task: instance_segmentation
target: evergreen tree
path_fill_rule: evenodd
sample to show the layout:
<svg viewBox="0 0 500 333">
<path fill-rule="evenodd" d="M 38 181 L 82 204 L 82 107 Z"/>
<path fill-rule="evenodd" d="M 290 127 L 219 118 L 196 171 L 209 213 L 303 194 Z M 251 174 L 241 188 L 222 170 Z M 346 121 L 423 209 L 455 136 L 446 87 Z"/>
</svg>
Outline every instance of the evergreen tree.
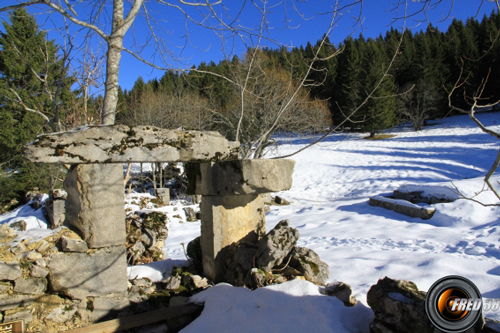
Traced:
<svg viewBox="0 0 500 333">
<path fill-rule="evenodd" d="M 72 80 L 67 77 L 62 63 L 57 56 L 57 48 L 53 41 L 47 41 L 45 33 L 39 30 L 36 20 L 23 9 L 18 9 L 10 13 L 10 23 L 3 22 L 5 32 L 0 34 L 0 186 L 1 190 L 0 199 L 1 206 L 16 196 L 22 202 L 23 193 L 33 187 L 47 189 L 53 186 L 54 173 L 58 171 L 56 167 L 36 166 L 22 159 L 22 149 L 24 145 L 35 139 L 36 135 L 48 131 L 60 130 L 62 126 L 57 126 L 63 116 L 52 102 L 64 103 L 64 96 L 60 99 L 56 100 L 49 98 L 48 89 L 55 97 L 55 92 L 58 88 L 62 94 L 68 94 Z M 22 107 L 19 100 L 25 105 L 40 112 L 31 112 Z"/>
</svg>

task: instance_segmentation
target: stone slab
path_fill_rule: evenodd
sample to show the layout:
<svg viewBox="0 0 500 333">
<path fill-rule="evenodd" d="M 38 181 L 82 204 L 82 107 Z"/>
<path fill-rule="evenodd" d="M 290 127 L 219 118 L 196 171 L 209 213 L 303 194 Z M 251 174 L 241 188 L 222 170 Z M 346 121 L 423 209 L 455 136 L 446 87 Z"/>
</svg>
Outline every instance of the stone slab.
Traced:
<svg viewBox="0 0 500 333">
<path fill-rule="evenodd" d="M 83 299 L 88 296 L 101 296 L 111 294 L 120 294 L 127 290 L 127 267 L 125 246 L 115 246 L 108 248 L 100 249 L 93 254 L 72 252 L 70 253 L 63 253 L 59 252 L 52 254 L 47 261 L 47 267 L 52 273 L 49 275 L 50 285 L 53 291 L 58 292 L 62 292 L 75 299 Z"/>
<path fill-rule="evenodd" d="M 290 159 L 251 159 L 249 160 L 242 160 L 202 163 L 192 163 L 185 169 L 188 173 L 189 185 L 189 190 L 190 194 L 206 195 L 228 195 L 257 194 L 287 190 L 292 186 L 292 177 L 295 161 Z"/>
<path fill-rule="evenodd" d="M 372 206 L 376 206 L 381 207 L 398 212 L 398 213 L 406 215 L 412 217 L 418 217 L 425 220 L 429 219 L 433 216 L 435 212 L 435 208 L 430 206 L 424 207 L 413 204 L 404 200 L 394 199 L 384 197 L 380 196 L 377 196 L 369 199 L 369 204 Z"/>
<path fill-rule="evenodd" d="M 200 205 L 202 218 L 201 229 L 201 242 L 202 256 L 204 275 L 214 281 L 218 281 L 223 278 L 223 274 L 225 258 L 225 249 L 232 244 L 236 242 L 245 242 L 255 244 L 265 233 L 265 218 L 264 207 L 262 199 L 258 194 L 246 194 L 248 195 L 225 196 L 204 196 Z"/>
<path fill-rule="evenodd" d="M 81 164 L 72 166 L 68 172 L 64 182 L 64 186 L 68 194 L 66 202 L 66 217 L 64 225 L 79 231 L 80 236 L 87 242 L 89 248 L 97 248 L 124 244 L 126 235 L 125 224 L 123 170 L 122 165 L 116 164 Z"/>
<path fill-rule="evenodd" d="M 67 132 L 49 134 L 40 136 L 33 142 L 25 146 L 24 157 L 35 163 L 51 163 L 74 164 L 103 163 L 154 162 L 167 162 L 208 161 L 228 158 L 237 153 L 239 146 L 239 142 L 230 142 L 217 132 L 168 130 L 150 126 L 131 127 L 122 125 L 115 125 L 111 126 L 97 126 L 85 127 Z"/>
</svg>

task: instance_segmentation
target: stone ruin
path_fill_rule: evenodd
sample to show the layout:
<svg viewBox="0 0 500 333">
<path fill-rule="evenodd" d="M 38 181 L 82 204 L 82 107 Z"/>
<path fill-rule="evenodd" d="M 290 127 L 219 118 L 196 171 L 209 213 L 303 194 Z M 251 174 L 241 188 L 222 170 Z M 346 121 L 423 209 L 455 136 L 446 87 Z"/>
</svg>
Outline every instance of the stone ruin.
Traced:
<svg viewBox="0 0 500 333">
<path fill-rule="evenodd" d="M 123 308 L 127 300 L 127 272 L 123 172 L 123 163 L 142 162 L 189 162 L 186 166 L 191 194 L 202 195 L 201 208 L 201 246 L 203 273 L 214 282 L 224 280 L 225 249 L 235 243 L 256 244 L 265 234 L 265 212 L 261 194 L 289 189 L 292 184 L 293 160 L 237 160 L 239 142 L 230 142 L 216 132 L 183 131 L 167 130 L 149 126 L 132 127 L 124 126 L 93 126 L 67 132 L 44 135 L 25 147 L 24 157 L 35 163 L 70 164 L 64 185 L 68 197 L 59 198 L 60 193 L 52 193 L 52 206 L 48 210 L 55 226 L 62 223 L 78 236 L 61 238 L 57 242 L 64 242 L 60 252 L 51 244 L 52 251 L 45 251 L 41 268 L 48 273 L 42 278 L 25 277 L 14 284 L 41 284 L 55 293 L 80 301 L 80 308 L 94 308 L 92 320 L 98 320 L 111 310 Z M 10 309 L 23 304 L 24 296 L 16 293 L 16 287 L 10 301 Z M 61 215 L 60 204 L 65 201 L 65 214 Z M 17 263 L 12 262 L 12 269 L 18 272 Z M 11 263 L 5 261 L 6 269 L 10 271 Z M 0 305 L 0 310 L 4 310 L 6 305 Z"/>
</svg>

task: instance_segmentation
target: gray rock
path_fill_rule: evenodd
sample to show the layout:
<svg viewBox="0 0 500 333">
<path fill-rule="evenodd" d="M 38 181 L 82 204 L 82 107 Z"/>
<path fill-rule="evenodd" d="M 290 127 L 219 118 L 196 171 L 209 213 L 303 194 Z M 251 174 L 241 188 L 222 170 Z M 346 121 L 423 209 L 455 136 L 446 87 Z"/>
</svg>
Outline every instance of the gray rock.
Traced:
<svg viewBox="0 0 500 333">
<path fill-rule="evenodd" d="M 123 169 L 122 165 L 104 164 L 79 164 L 71 167 L 66 176 L 64 186 L 69 195 L 66 201 L 66 216 L 65 225 L 71 228 L 76 228 L 82 237 L 86 241 L 89 248 L 98 248 L 124 244 L 126 235 L 125 228 L 124 194 L 123 177 Z M 102 209 L 104 204 L 106 208 Z"/>
<path fill-rule="evenodd" d="M 376 206 L 395 211 L 402 214 L 412 217 L 418 217 L 425 220 L 430 219 L 434 214 L 436 209 L 430 206 L 422 207 L 404 200 L 398 200 L 384 197 L 380 196 L 377 196 L 369 199 L 369 204 L 372 206 Z"/>
<path fill-rule="evenodd" d="M 92 163 L 169 162 L 208 161 L 214 158 L 224 159 L 235 155 L 239 148 L 239 142 L 229 142 L 217 132 L 168 130 L 150 126 L 131 127 L 122 125 L 112 126 L 93 126 L 69 132 L 41 135 L 32 143 L 25 146 L 24 157 L 33 162 L 42 163 L 79 164 Z"/>
<path fill-rule="evenodd" d="M 141 242 L 148 248 L 153 246 L 156 242 L 156 233 L 152 230 L 144 227 L 143 232 L 140 238 Z"/>
<path fill-rule="evenodd" d="M 93 301 L 93 308 L 91 316 L 91 321 L 97 321 L 105 319 L 109 317 L 117 316 L 118 312 L 128 306 L 129 302 L 127 298 L 122 296 L 116 296 L 110 295 L 103 297 L 96 297 Z"/>
<path fill-rule="evenodd" d="M 46 267 L 46 263 L 44 259 L 36 259 L 35 261 L 35 265 L 37 265 L 37 266 L 45 268 Z"/>
<path fill-rule="evenodd" d="M 322 290 L 322 293 L 329 296 L 336 297 L 341 301 L 347 306 L 353 306 L 357 304 L 357 300 L 352 296 L 352 290 L 351 286 L 345 283 L 341 282 L 336 282 L 332 283 L 328 283 Z"/>
<path fill-rule="evenodd" d="M 135 286 L 142 288 L 147 288 L 152 286 L 152 281 L 148 278 L 143 278 L 139 279 L 136 279 L 132 280 L 132 284 Z"/>
<path fill-rule="evenodd" d="M 20 306 L 24 306 L 28 304 L 39 296 L 33 295 L 27 295 L 15 294 L 13 295 L 3 294 L 1 295 L 0 296 L 0 311 L 4 311 L 16 308 Z"/>
<path fill-rule="evenodd" d="M 184 210 L 186 217 L 186 221 L 189 222 L 193 222 L 197 221 L 196 213 L 194 209 L 190 207 L 186 207 L 182 209 Z"/>
<path fill-rule="evenodd" d="M 188 190 L 188 194 L 213 195 L 262 194 L 260 193 L 276 192 L 290 189 L 292 182 L 292 175 L 295 161 L 288 159 L 251 159 L 249 160 L 241 160 L 193 164 L 188 168 L 186 168 L 187 175 L 190 182 L 195 181 Z"/>
<path fill-rule="evenodd" d="M 157 188 L 155 191 L 155 195 L 162 201 L 164 205 L 169 205 L 170 203 L 170 189 L 168 188 Z"/>
<path fill-rule="evenodd" d="M 16 256 L 28 251 L 28 249 L 24 243 L 19 243 L 14 246 L 10 248 L 11 253 L 15 254 Z"/>
<path fill-rule="evenodd" d="M 312 250 L 307 248 L 301 247 L 295 247 L 292 253 L 292 256 L 289 265 L 294 268 L 301 272 L 302 275 L 309 281 L 318 284 L 324 284 L 329 277 L 330 273 L 328 264 L 322 261 L 316 253 Z"/>
<path fill-rule="evenodd" d="M 8 280 L 12 281 L 17 279 L 18 278 L 22 275 L 22 272 L 20 268 L 20 265 L 18 261 L 13 261 L 9 262 L 0 262 L 0 280 Z"/>
<path fill-rule="evenodd" d="M 0 284 L 0 294 L 5 292 L 11 289 L 11 287 L 10 283 L 6 283 L 8 284 Z"/>
<path fill-rule="evenodd" d="M 22 293 L 23 294 L 40 295 L 46 290 L 47 286 L 47 280 L 43 278 L 37 278 L 29 279 L 17 278 L 14 283 L 14 292 Z"/>
<path fill-rule="evenodd" d="M 49 198 L 49 199 L 45 201 L 45 211 L 48 218 L 48 223 L 51 228 L 54 229 L 62 226 L 65 220 L 65 207 L 66 205 L 65 200 L 54 200 Z M 62 191 L 65 193 L 67 191 Z"/>
<path fill-rule="evenodd" d="M 162 281 L 164 284 L 164 288 L 170 290 L 175 290 L 179 288 L 181 284 L 181 277 L 179 276 L 171 276 Z"/>
<path fill-rule="evenodd" d="M 128 294 L 128 298 L 129 302 L 136 304 L 139 304 L 148 300 L 148 296 L 142 292 L 140 291 L 133 291 Z"/>
<path fill-rule="evenodd" d="M 47 317 L 44 319 L 49 320 L 51 320 L 59 323 L 63 323 L 68 321 L 72 319 L 77 310 L 77 306 L 73 306 L 69 308 L 66 306 L 62 306 L 64 307 L 59 307 L 51 311 Z"/>
<path fill-rule="evenodd" d="M 31 270 L 30 275 L 35 278 L 45 278 L 49 273 L 49 271 L 45 268 L 41 267 L 37 265 L 33 265 L 31 268 Z"/>
<path fill-rule="evenodd" d="M 4 241 L 8 239 L 14 238 L 16 235 L 16 233 L 14 229 L 10 227 L 9 226 L 9 225 L 5 223 L 0 225 L 0 241 Z"/>
<path fill-rule="evenodd" d="M 27 323 L 33 320 L 33 316 L 32 315 L 31 310 L 26 310 L 22 311 L 18 311 L 11 313 L 6 313 L 4 319 L 4 323 L 15 321 L 22 320 L 26 323 Z"/>
<path fill-rule="evenodd" d="M 269 278 L 271 274 L 271 276 L 273 275 L 269 272 L 265 272 L 257 268 L 252 268 L 248 273 L 245 279 L 245 284 L 247 287 L 254 288 L 259 288 L 265 286 L 269 284 Z"/>
<path fill-rule="evenodd" d="M 267 234 L 263 238 L 260 242 L 258 249 L 255 255 L 256 261 L 256 265 L 266 271 L 270 271 L 274 267 L 280 265 L 289 254 L 295 245 L 299 237 L 299 233 L 297 229 L 289 227 L 289 220 L 282 220 Z"/>
<path fill-rule="evenodd" d="M 374 320 L 370 325 L 370 332 L 376 333 L 405 332 L 411 331 L 425 333 L 433 333 L 434 329 L 425 312 L 425 297 L 426 293 L 418 290 L 417 286 L 412 281 L 399 280 L 395 280 L 385 277 L 384 279 L 380 279 L 377 284 L 372 286 L 368 292 L 367 297 L 367 303 L 374 312 L 375 316 Z"/>
<path fill-rule="evenodd" d="M 47 267 L 51 272 L 49 277 L 52 290 L 56 292 L 62 292 L 74 299 L 82 299 L 89 296 L 107 295 L 112 293 L 117 294 L 124 293 L 127 289 L 127 265 L 124 245 L 100 249 L 94 253 L 76 253 L 78 252 L 64 253 L 59 252 L 51 254 L 47 259 Z"/>
<path fill-rule="evenodd" d="M 169 302 L 169 306 L 171 307 L 179 305 L 186 303 L 189 299 L 189 297 L 179 296 L 175 296 L 171 298 Z"/>
<path fill-rule="evenodd" d="M 14 222 L 10 224 L 10 228 L 11 228 L 18 231 L 25 231 L 27 228 L 27 222 L 23 220 L 19 220 L 19 221 Z"/>
<path fill-rule="evenodd" d="M 41 239 L 40 244 L 37 250 L 41 253 L 43 253 L 47 251 L 51 246 L 52 245 L 48 242 L 44 240 L 42 240 Z"/>
<path fill-rule="evenodd" d="M 137 241 L 133 246 L 128 249 L 128 254 L 136 261 L 140 259 L 146 250 L 146 249 L 141 241 Z"/>
<path fill-rule="evenodd" d="M 35 251 L 30 251 L 26 253 L 24 258 L 27 260 L 32 261 L 39 260 L 37 259 L 42 259 L 42 255 L 39 252 Z"/>
<path fill-rule="evenodd" d="M 279 205 L 289 205 L 290 203 L 289 201 L 280 196 L 276 196 L 275 199 L 275 203 Z"/>
<path fill-rule="evenodd" d="M 65 236 L 62 236 L 61 239 L 62 250 L 65 252 L 87 252 L 88 248 L 87 244 L 84 240 L 78 239 L 69 238 Z"/>
</svg>

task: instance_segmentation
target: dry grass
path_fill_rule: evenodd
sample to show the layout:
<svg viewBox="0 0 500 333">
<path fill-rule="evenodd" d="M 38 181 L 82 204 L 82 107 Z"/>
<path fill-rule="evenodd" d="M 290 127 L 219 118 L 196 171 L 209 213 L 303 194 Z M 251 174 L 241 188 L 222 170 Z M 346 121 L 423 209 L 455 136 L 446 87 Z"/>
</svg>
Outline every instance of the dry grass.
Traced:
<svg viewBox="0 0 500 333">
<path fill-rule="evenodd" d="M 377 134 L 373 137 L 369 137 L 369 136 L 364 138 L 364 139 L 369 140 L 380 140 L 387 139 L 395 137 L 395 135 L 389 134 Z"/>
</svg>

